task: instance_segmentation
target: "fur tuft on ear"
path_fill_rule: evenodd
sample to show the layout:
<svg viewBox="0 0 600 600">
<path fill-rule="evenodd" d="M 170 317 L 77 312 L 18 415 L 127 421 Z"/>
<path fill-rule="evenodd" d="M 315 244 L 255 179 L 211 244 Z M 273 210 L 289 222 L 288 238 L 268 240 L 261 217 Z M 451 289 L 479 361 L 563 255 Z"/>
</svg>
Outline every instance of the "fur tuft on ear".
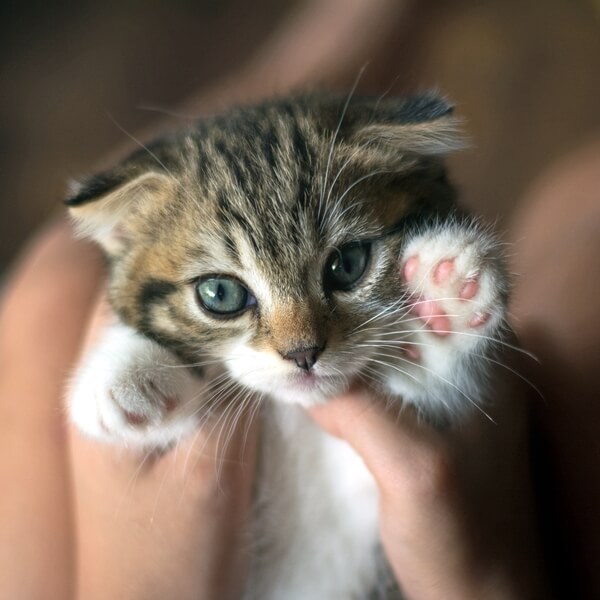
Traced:
<svg viewBox="0 0 600 600">
<path fill-rule="evenodd" d="M 128 247 L 130 221 L 133 215 L 140 213 L 147 204 L 156 202 L 173 192 L 176 182 L 170 177 L 161 173 L 149 171 L 128 180 L 125 175 L 105 173 L 89 178 L 72 186 L 73 193 L 65 202 L 74 221 L 77 234 L 94 240 L 100 244 L 109 255 L 114 256 L 123 252 Z"/>
<path fill-rule="evenodd" d="M 350 105 L 351 116 L 346 138 L 347 147 L 343 150 L 356 163 L 369 168 L 380 168 L 385 171 L 400 172 L 410 169 L 424 157 L 439 157 L 464 148 L 468 145 L 461 133 L 461 121 L 453 115 L 453 106 L 444 98 L 430 92 L 402 99 L 369 100 L 359 99 Z"/>
<path fill-rule="evenodd" d="M 358 145 L 365 146 L 365 150 L 381 154 L 384 162 L 394 161 L 394 156 L 401 161 L 407 155 L 434 156 L 442 156 L 461 149 L 465 148 L 467 144 L 461 134 L 459 120 L 451 116 L 447 116 L 431 121 L 398 125 L 380 124 L 368 125 L 358 130 L 353 137 L 353 141 Z"/>
</svg>

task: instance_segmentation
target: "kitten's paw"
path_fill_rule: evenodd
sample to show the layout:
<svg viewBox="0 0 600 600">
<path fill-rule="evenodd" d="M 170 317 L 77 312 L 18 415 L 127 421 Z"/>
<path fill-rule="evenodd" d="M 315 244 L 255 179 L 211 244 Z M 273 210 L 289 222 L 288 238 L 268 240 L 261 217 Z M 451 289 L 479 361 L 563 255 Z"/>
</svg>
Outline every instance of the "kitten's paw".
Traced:
<svg viewBox="0 0 600 600">
<path fill-rule="evenodd" d="M 88 355 L 74 377 L 69 400 L 70 418 L 84 434 L 102 440 L 148 446 L 165 446 L 184 435 L 195 426 L 194 401 L 201 395 L 202 385 L 168 352 L 153 342 L 140 336 L 128 328 L 117 326 L 111 330 L 99 346 Z"/>
<path fill-rule="evenodd" d="M 409 294 L 409 308 L 419 326 L 437 338 L 447 338 L 452 345 L 460 347 L 471 347 L 483 336 L 488 336 L 501 322 L 504 312 L 505 284 L 493 240 L 474 228 L 452 227 L 423 234 L 410 241 L 403 253 L 401 264 L 401 273 Z"/>
<path fill-rule="evenodd" d="M 414 406 L 433 423 L 444 424 L 458 420 L 481 403 L 490 361 L 486 359 L 494 341 L 502 342 L 499 330 L 504 317 L 507 292 L 506 278 L 498 246 L 493 237 L 478 227 L 455 224 L 435 227 L 410 239 L 402 254 L 399 267 L 405 290 L 405 306 L 395 328 L 400 336 L 397 342 L 402 352 L 394 363 L 392 356 L 384 384 L 392 394 L 401 396 L 403 401 Z M 394 354 L 388 347 L 387 354 Z"/>
</svg>

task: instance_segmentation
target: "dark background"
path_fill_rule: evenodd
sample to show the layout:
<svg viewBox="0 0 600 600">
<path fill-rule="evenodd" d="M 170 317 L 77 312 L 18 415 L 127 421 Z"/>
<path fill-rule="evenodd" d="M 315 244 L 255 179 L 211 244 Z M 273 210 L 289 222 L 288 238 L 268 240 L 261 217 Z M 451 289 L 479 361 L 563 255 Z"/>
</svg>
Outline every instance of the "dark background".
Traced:
<svg viewBox="0 0 600 600">
<path fill-rule="evenodd" d="M 200 91 L 199 112 L 202 108 L 202 90 L 217 90 L 222 80 L 233 82 L 258 53 L 267 72 L 270 58 L 264 49 L 275 35 L 281 34 L 308 1 L 264 0 L 90 0 L 55 3 L 38 1 L 0 3 L 0 173 L 3 182 L 0 209 L 0 274 L 33 229 L 59 209 L 68 179 L 90 171 L 117 146 L 129 141 L 123 130 L 137 134 L 162 118 L 147 107 L 170 109 Z M 390 0 L 386 22 L 372 29 L 368 43 L 352 56 L 355 35 L 342 40 L 331 58 L 340 68 L 326 70 L 320 81 L 336 88 L 348 88 L 362 64 L 370 61 L 360 85 L 362 91 L 374 93 L 436 87 L 452 98 L 464 119 L 474 147 L 452 159 L 454 178 L 460 184 L 465 202 L 505 227 L 530 185 L 556 161 L 600 134 L 600 3 L 596 0 L 396 1 Z M 305 37 L 297 48 L 300 58 L 312 39 Z M 208 111 L 227 103 L 204 100 Z M 314 36 L 326 35 L 315 20 Z M 330 15 L 322 20 L 336 27 L 337 19 Z M 368 0 L 351 0 L 349 7 Z"/>
</svg>

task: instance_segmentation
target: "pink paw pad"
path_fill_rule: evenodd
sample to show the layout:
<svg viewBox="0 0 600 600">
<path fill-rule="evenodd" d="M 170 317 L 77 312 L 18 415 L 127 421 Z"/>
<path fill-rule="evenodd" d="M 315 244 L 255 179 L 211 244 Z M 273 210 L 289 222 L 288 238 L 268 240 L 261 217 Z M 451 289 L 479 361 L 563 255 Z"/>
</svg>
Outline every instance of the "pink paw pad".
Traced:
<svg viewBox="0 0 600 600">
<path fill-rule="evenodd" d="M 451 328 L 449 318 L 439 304 L 439 303 L 434 300 L 421 300 L 416 301 L 413 307 L 414 312 L 422 319 L 424 320 L 427 327 L 435 334 L 443 337 L 449 335 Z"/>
<path fill-rule="evenodd" d="M 415 274 L 419 267 L 419 260 L 417 256 L 410 256 L 407 260 L 403 268 L 403 274 L 404 278 L 407 282 L 411 282 L 413 279 Z"/>
<path fill-rule="evenodd" d="M 491 317 L 490 313 L 476 313 L 471 319 L 468 324 L 470 328 L 476 328 L 481 326 L 485 324 Z"/>
<path fill-rule="evenodd" d="M 459 298 L 466 300 L 471 300 L 476 296 L 479 291 L 479 284 L 478 280 L 474 279 L 468 279 L 462 287 L 459 293 Z"/>
<path fill-rule="evenodd" d="M 413 357 L 408 349 L 403 350 L 405 357 L 420 361 L 426 360 L 427 344 L 435 337 L 440 348 L 453 346 L 465 348 L 479 341 L 480 335 L 460 335 L 477 328 L 481 333 L 497 320 L 498 296 L 493 265 L 481 260 L 488 250 L 484 239 L 470 238 L 470 232 L 456 231 L 456 235 L 448 231 L 440 231 L 439 235 L 433 232 L 411 240 L 400 259 L 398 274 L 404 289 L 403 299 L 408 299 L 407 309 L 413 317 L 406 319 L 408 328 L 418 322 L 419 328 L 413 332 L 419 341 L 421 335 L 428 341 L 421 346 L 417 341 L 418 350 Z"/>
<path fill-rule="evenodd" d="M 173 411 L 177 406 L 178 402 L 176 397 L 172 396 L 168 396 L 163 393 L 156 385 L 153 381 L 149 381 L 147 385 L 150 387 L 155 396 L 158 396 L 163 405 L 166 412 L 169 413 Z"/>
<path fill-rule="evenodd" d="M 433 281 L 438 285 L 443 283 L 447 281 L 450 277 L 454 271 L 454 262 L 453 258 L 448 260 L 444 260 L 439 262 L 435 268 L 433 274 Z"/>
</svg>

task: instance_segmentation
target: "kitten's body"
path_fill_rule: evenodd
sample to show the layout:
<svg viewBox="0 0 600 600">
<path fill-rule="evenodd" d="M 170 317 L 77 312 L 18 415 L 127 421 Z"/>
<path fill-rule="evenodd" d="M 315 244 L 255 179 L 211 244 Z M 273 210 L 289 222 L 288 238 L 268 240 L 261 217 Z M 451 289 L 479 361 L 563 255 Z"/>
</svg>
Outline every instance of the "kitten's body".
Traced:
<svg viewBox="0 0 600 600">
<path fill-rule="evenodd" d="M 448 105 L 433 95 L 399 101 L 351 100 L 314 96 L 272 102 L 201 123 L 195 129 L 138 153 L 111 172 L 85 182 L 70 201 L 82 231 L 102 243 L 111 261 L 109 296 L 121 321 L 89 356 L 75 378 L 70 407 L 72 418 L 83 431 L 98 438 L 147 446 L 165 446 L 194 430 L 209 414 L 236 413 L 225 401 L 251 404 L 256 394 L 263 398 L 261 446 L 252 537 L 256 547 L 247 594 L 248 598 L 275 599 L 396 597 L 382 569 L 378 548 L 376 487 L 362 462 L 345 444 L 319 431 L 299 405 L 310 406 L 344 390 L 359 377 L 393 399 L 400 397 L 436 423 L 454 422 L 481 400 L 487 365 L 488 341 L 501 324 L 506 291 L 502 269 L 492 237 L 464 217 L 455 217 L 454 195 L 438 157 L 458 146 Z"/>
</svg>

